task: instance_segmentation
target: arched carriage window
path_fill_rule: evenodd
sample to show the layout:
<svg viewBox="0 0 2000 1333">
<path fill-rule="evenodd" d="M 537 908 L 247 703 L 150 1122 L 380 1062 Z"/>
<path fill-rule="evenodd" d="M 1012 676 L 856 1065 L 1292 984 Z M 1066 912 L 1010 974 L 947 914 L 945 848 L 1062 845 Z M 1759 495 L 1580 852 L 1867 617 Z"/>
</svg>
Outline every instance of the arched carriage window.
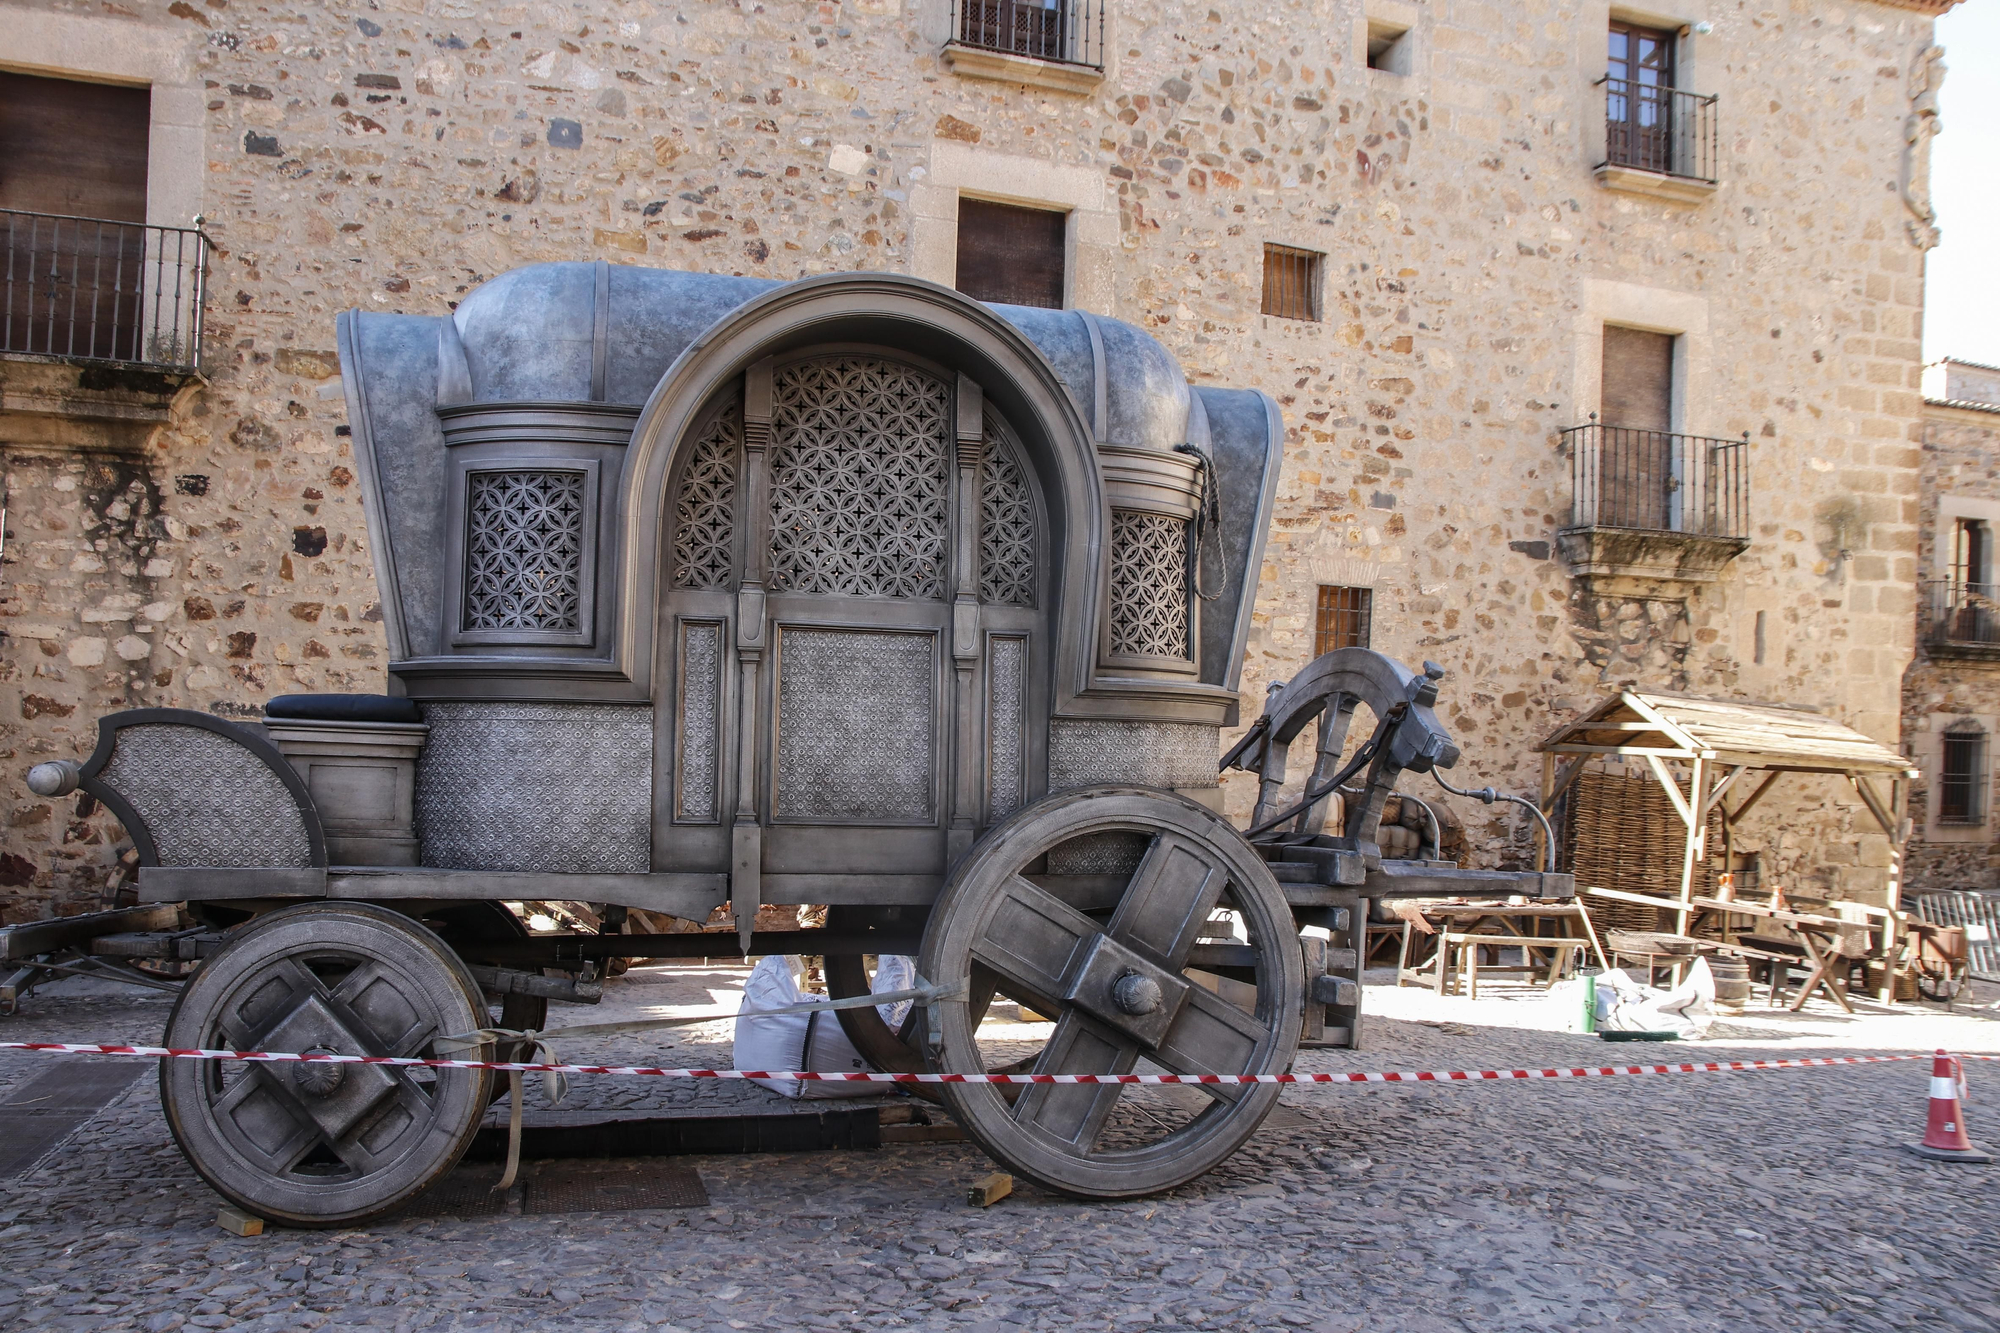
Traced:
<svg viewBox="0 0 2000 1333">
<path fill-rule="evenodd" d="M 979 544 L 980 600 L 992 604 L 1028 607 L 1034 606 L 1035 543 L 1034 507 L 1024 471 L 1003 436 L 990 426 L 986 430 L 980 470 Z"/>
<path fill-rule="evenodd" d="M 949 546 L 949 492 L 951 461 L 951 391 L 942 381 L 912 368 L 873 358 L 843 357 L 795 363 L 778 371 L 772 384 L 772 591 L 936 599 L 945 596 L 945 562 Z"/>
<path fill-rule="evenodd" d="M 741 424 L 740 409 L 733 404 L 716 415 L 696 443 L 684 468 L 675 507 L 674 550 L 674 584 L 680 588 L 723 589 L 732 583 L 738 458 Z"/>
<path fill-rule="evenodd" d="M 774 376 L 771 469 L 771 588 L 781 591 L 937 599 L 947 596 L 945 567 L 950 548 L 951 392 L 947 384 L 920 370 L 877 358 L 839 357 L 793 364 Z M 695 590 L 725 590 L 737 582 L 735 548 L 742 427 L 740 405 L 733 404 L 714 415 L 691 448 L 674 496 L 673 586 Z M 978 475 L 979 600 L 990 605 L 1035 606 L 1037 520 L 1027 474 L 1003 432 L 988 421 Z"/>
</svg>

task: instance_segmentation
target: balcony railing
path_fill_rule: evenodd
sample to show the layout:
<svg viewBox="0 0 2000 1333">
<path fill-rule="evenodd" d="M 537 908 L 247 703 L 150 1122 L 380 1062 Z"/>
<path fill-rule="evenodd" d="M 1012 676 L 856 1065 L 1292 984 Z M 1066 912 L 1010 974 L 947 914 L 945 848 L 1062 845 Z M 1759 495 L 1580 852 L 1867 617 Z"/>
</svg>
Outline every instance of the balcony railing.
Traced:
<svg viewBox="0 0 2000 1333">
<path fill-rule="evenodd" d="M 0 244 L 6 251 L 0 268 L 0 354 L 22 354 L 78 361 L 126 363 L 190 373 L 198 369 L 209 241 L 199 229 L 162 227 L 0 209 Z"/>
<path fill-rule="evenodd" d="M 1572 455 L 1573 489 L 1572 527 L 1621 529 L 1748 540 L 1748 433 L 1733 439 L 1614 427 L 1595 422 L 1564 431 Z"/>
<path fill-rule="evenodd" d="M 1949 579 L 1924 580 L 1926 610 L 1925 641 L 1933 648 L 2000 649 L 2000 585 Z"/>
<path fill-rule="evenodd" d="M 1717 97 L 1607 76 L 1600 81 L 1606 90 L 1606 164 L 1713 183 L 1716 179 L 1717 149 Z"/>
<path fill-rule="evenodd" d="M 1099 69 L 1103 68 L 1104 0 L 979 0 L 952 0 L 952 29 L 956 43 L 983 50 Z"/>
</svg>

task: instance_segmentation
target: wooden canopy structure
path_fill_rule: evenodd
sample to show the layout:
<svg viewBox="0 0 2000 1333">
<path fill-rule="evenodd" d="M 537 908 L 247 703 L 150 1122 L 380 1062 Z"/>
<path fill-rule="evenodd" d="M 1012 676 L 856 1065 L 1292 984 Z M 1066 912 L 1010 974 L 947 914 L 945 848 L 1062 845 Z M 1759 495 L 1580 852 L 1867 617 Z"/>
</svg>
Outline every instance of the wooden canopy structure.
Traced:
<svg viewBox="0 0 2000 1333">
<path fill-rule="evenodd" d="M 1675 930 L 1685 934 L 1691 917 L 1697 865 L 1707 858 L 1710 814 L 1719 814 L 1725 869 L 1735 828 L 1786 774 L 1824 774 L 1847 779 L 1890 840 L 1885 946 L 1892 943 L 1899 898 L 1901 849 L 1907 835 L 1908 786 L 1918 771 L 1910 759 L 1854 729 L 1803 707 L 1717 700 L 1626 690 L 1550 736 L 1538 747 L 1543 755 L 1542 809 L 1547 814 L 1592 759 L 1619 756 L 1644 759 L 1686 828 Z M 1685 789 L 1667 765 L 1686 764 L 1691 777 Z M 1880 779 L 1890 784 L 1886 798 L 1873 784 Z"/>
</svg>

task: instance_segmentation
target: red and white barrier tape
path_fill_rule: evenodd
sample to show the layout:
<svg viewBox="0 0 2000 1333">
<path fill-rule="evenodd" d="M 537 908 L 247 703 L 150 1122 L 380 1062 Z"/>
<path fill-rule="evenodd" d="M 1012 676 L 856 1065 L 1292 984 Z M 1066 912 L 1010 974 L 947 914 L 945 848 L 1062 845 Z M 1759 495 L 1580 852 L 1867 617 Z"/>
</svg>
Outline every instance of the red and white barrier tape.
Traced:
<svg viewBox="0 0 2000 1333">
<path fill-rule="evenodd" d="M 1713 1073 L 1873 1064 L 1933 1059 L 1933 1053 L 1556 1068 L 1403 1072 L 1389 1071 L 1236 1075 L 1126 1074 L 928 1074 L 729 1070 L 485 1061 L 433 1058 L 167 1048 L 147 1046 L 0 1041 L 0 1050 L 150 1058 L 263 1062 L 344 1063 L 449 1069 L 488 1069 L 502 1072 L 625 1075 L 696 1079 L 849 1082 L 894 1084 L 1099 1085 L 1192 1085 L 1433 1083 L 1589 1078 L 1610 1076 L 1709 1072 Z M 1963 1059 L 2000 1059 L 2000 1055 L 1966 1054 Z"/>
</svg>

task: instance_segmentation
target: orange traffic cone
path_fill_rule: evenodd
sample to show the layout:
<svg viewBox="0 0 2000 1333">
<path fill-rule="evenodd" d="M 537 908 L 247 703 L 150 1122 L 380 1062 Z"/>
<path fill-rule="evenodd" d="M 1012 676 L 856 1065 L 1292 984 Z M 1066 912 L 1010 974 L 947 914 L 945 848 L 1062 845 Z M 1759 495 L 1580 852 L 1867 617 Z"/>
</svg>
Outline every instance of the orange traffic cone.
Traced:
<svg viewBox="0 0 2000 1333">
<path fill-rule="evenodd" d="M 1962 1070 L 1960 1060 L 1939 1049 L 1935 1056 L 1931 1086 L 1926 1133 L 1922 1143 L 1906 1145 L 1910 1151 L 1928 1159 L 1969 1163 L 1991 1163 L 1992 1155 L 1973 1146 L 1967 1135 L 1961 1109 Z"/>
</svg>

